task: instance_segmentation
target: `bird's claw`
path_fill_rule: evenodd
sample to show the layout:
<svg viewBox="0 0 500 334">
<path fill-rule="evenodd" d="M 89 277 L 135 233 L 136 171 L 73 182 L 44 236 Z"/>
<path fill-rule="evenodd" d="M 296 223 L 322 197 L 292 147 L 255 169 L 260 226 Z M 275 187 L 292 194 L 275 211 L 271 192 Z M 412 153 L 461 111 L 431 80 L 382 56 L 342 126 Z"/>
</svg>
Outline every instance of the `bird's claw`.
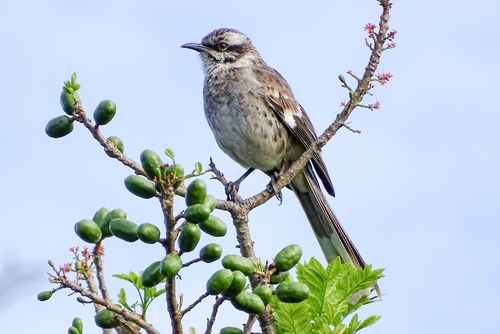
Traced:
<svg viewBox="0 0 500 334">
<path fill-rule="evenodd" d="M 280 204 L 281 206 L 283 199 L 282 191 L 277 191 L 275 187 L 275 183 L 279 175 L 280 174 L 276 172 L 271 176 L 271 180 L 269 183 L 266 187 L 268 191 L 274 195 L 279 202 L 279 206 Z"/>
</svg>

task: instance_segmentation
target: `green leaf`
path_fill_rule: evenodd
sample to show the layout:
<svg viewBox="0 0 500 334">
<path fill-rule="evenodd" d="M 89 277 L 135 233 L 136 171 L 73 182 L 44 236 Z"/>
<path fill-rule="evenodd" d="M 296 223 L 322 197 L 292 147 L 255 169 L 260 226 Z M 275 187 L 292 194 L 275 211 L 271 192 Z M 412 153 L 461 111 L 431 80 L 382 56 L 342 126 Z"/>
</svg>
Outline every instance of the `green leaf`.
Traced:
<svg viewBox="0 0 500 334">
<path fill-rule="evenodd" d="M 191 327 L 188 328 L 190 334 L 196 334 L 196 332 L 195 328 Z"/>
<path fill-rule="evenodd" d="M 127 299 L 126 293 L 124 289 L 122 287 L 119 291 L 118 296 L 118 301 L 123 307 L 132 312 L 134 312 L 134 309 L 128 304 Z"/>
<path fill-rule="evenodd" d="M 358 330 L 365 328 L 372 325 L 378 321 L 381 317 L 380 315 L 373 315 L 371 316 L 370 316 L 363 321 L 361 323 L 358 328 Z"/>
<path fill-rule="evenodd" d="M 130 282 L 134 284 L 134 282 L 129 275 L 123 274 L 115 274 L 111 276 Z"/>
<path fill-rule="evenodd" d="M 166 289 L 161 289 L 155 292 L 157 293 L 154 293 L 153 298 L 155 298 L 165 293 L 166 293 Z"/>
<path fill-rule="evenodd" d="M 164 149 L 166 150 L 164 151 L 166 155 L 174 161 L 175 161 L 174 154 L 174 152 L 170 149 L 166 148 L 168 149 Z"/>
<path fill-rule="evenodd" d="M 311 317 L 307 301 L 302 302 L 293 304 L 280 302 L 274 304 L 279 306 L 274 309 L 274 314 L 276 322 L 276 325 L 284 331 L 284 333 L 307 333 L 312 330 L 312 326 L 310 321 Z"/>
<path fill-rule="evenodd" d="M 195 169 L 197 174 L 200 175 L 202 173 L 203 169 L 202 164 L 200 162 L 196 162 L 195 165 Z"/>
</svg>

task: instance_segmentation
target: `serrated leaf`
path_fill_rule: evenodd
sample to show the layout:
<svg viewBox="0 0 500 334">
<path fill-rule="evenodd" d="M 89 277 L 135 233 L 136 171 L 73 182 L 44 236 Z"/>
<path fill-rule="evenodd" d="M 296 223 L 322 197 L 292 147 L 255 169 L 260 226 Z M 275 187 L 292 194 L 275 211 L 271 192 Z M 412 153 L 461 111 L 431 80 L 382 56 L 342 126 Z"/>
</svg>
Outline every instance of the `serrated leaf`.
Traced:
<svg viewBox="0 0 500 334">
<path fill-rule="evenodd" d="M 123 307 L 132 312 L 134 312 L 134 309 L 128 304 L 127 299 L 126 293 L 124 289 L 122 288 L 121 288 L 118 294 L 118 301 Z"/>
<path fill-rule="evenodd" d="M 312 330 L 312 326 L 308 303 L 305 301 L 293 304 L 278 302 L 277 305 L 279 306 L 274 309 L 274 314 L 276 322 L 277 327 L 281 328 L 285 333 L 307 333 Z"/>
</svg>

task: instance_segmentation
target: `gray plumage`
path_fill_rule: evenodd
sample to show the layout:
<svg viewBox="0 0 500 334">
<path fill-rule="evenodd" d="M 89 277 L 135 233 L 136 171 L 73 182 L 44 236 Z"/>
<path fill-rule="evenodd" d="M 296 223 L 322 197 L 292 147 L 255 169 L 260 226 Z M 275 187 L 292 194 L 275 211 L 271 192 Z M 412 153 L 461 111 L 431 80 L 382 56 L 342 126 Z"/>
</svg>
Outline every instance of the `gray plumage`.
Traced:
<svg viewBox="0 0 500 334">
<path fill-rule="evenodd" d="M 205 74 L 203 91 L 205 115 L 219 147 L 234 160 L 244 167 L 258 169 L 270 175 L 287 169 L 317 137 L 314 127 L 302 106 L 297 102 L 288 83 L 279 73 L 264 62 L 248 37 L 236 30 L 223 28 L 216 30 L 204 37 L 201 43 L 189 43 L 182 46 L 199 52 Z M 303 208 L 328 262 L 339 256 L 345 262 L 351 263 L 356 267 L 365 267 L 365 262 L 341 225 L 322 192 L 315 176 L 314 170 L 328 193 L 334 197 L 333 185 L 321 155 L 317 153 L 299 174 L 294 178 L 289 186 L 296 195 Z"/>
</svg>

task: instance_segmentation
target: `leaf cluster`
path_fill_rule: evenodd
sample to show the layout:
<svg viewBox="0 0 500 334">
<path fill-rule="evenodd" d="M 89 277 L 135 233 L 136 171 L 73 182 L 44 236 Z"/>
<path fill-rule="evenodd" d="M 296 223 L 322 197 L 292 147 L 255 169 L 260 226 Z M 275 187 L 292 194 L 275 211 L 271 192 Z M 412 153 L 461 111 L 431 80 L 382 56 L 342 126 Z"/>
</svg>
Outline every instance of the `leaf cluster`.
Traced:
<svg viewBox="0 0 500 334">
<path fill-rule="evenodd" d="M 377 300 L 377 297 L 369 298 L 370 290 L 382 276 L 383 269 L 373 269 L 368 265 L 363 268 L 356 268 L 348 263 L 341 263 L 339 257 L 324 268 L 318 260 L 313 258 L 308 262 L 296 265 L 297 275 L 297 280 L 306 284 L 310 290 L 310 298 L 300 303 L 292 304 L 279 302 L 276 297 L 270 302 L 273 309 L 278 333 L 306 333 L 329 334 L 352 334 L 377 322 L 381 316 L 374 315 L 360 321 L 357 314 L 351 315 L 356 311 L 362 306 Z M 351 316 L 350 320 L 346 319 Z"/>
</svg>

